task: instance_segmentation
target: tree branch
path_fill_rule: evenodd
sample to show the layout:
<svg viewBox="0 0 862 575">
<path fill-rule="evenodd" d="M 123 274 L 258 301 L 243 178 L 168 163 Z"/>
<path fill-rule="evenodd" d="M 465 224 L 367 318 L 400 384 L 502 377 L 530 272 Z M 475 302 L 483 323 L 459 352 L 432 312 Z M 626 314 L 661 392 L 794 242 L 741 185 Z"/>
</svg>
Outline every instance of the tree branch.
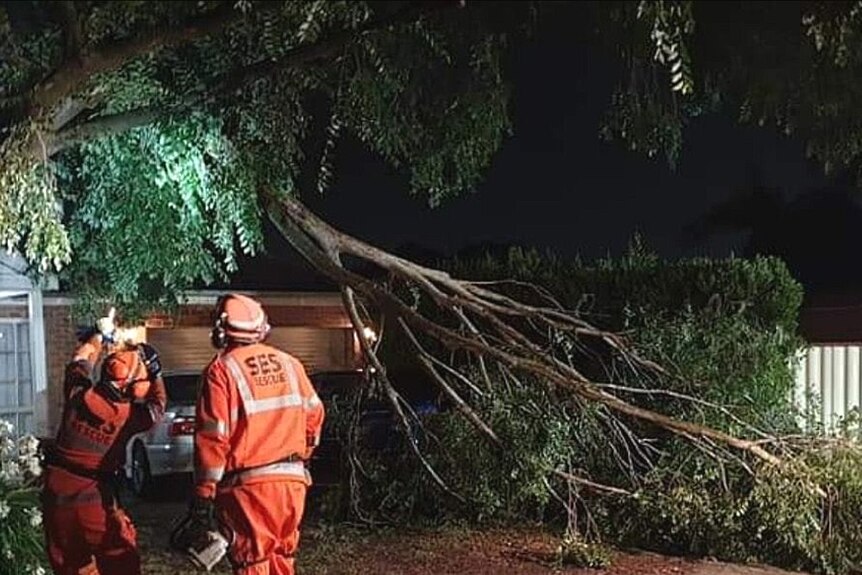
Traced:
<svg viewBox="0 0 862 575">
<path fill-rule="evenodd" d="M 493 430 L 460 396 L 446 381 L 444 377 L 438 372 L 431 360 L 431 356 L 422 346 L 416 336 L 403 319 L 399 318 L 399 324 L 417 352 L 420 361 L 426 371 L 436 382 L 441 389 L 455 404 L 465 417 L 497 447 L 502 447 L 502 442 Z"/>
<path fill-rule="evenodd" d="M 211 35 L 240 20 L 244 17 L 242 13 L 232 8 L 231 3 L 227 2 L 219 8 L 201 16 L 184 26 L 176 28 L 165 27 L 155 28 L 139 36 L 113 44 L 101 50 L 84 55 L 78 59 L 68 59 L 44 81 L 34 88 L 31 98 L 31 114 L 33 109 L 46 111 L 53 110 L 63 99 L 73 96 L 92 75 L 113 71 L 135 58 L 162 48 L 188 42 Z"/>
<path fill-rule="evenodd" d="M 65 59 L 71 61 L 79 61 L 82 49 L 82 37 L 80 24 L 74 1 L 70 0 L 64 0 L 59 3 L 59 7 L 63 22 L 64 28 L 65 50 Z"/>
<path fill-rule="evenodd" d="M 451 5 L 445 2 L 423 3 L 420 8 L 411 5 L 394 13 L 368 22 L 355 30 L 346 30 L 332 34 L 317 42 L 301 45 L 289 51 L 277 60 L 266 60 L 229 72 L 220 85 L 205 93 L 207 98 L 214 98 L 221 94 L 232 94 L 257 79 L 313 62 L 332 55 L 345 46 L 367 34 L 393 26 L 410 22 Z M 55 112 L 52 124 L 55 131 L 60 130 L 56 136 L 44 136 L 52 144 L 47 147 L 50 155 L 89 138 L 120 133 L 125 130 L 151 123 L 161 116 L 171 114 L 172 110 L 139 109 L 98 118 L 67 130 L 61 129 L 86 107 L 75 98 L 55 102 L 59 108 L 72 109 L 73 113 Z M 177 38 L 165 38 L 159 47 L 182 41 L 188 41 L 218 29 L 217 22 L 208 25 L 189 29 Z M 220 22 L 223 28 L 238 18 L 229 18 Z M 148 51 L 137 46 L 133 50 L 128 48 L 129 54 Z M 85 76 L 95 72 L 87 72 L 80 68 L 74 68 Z M 118 67 L 122 62 L 112 65 L 101 72 Z M 187 101 L 181 105 L 192 105 L 195 101 Z"/>
<path fill-rule="evenodd" d="M 584 399 L 601 404 L 616 412 L 660 427 L 684 437 L 709 439 L 749 453 L 766 462 L 779 465 L 780 459 L 754 442 L 733 436 L 719 430 L 674 418 L 627 402 L 597 387 L 571 367 L 531 345 L 516 346 L 512 351 L 486 344 L 430 320 L 378 285 L 329 261 L 324 263 L 319 269 L 340 283 L 352 286 L 410 324 L 436 339 L 445 346 L 454 350 L 462 350 L 492 358 L 506 366 L 550 382 L 562 388 L 570 390 Z M 316 242 L 330 250 L 343 251 L 370 261 L 404 279 L 422 284 L 417 278 L 435 282 L 457 292 L 464 290 L 462 283 L 441 272 L 422 267 L 377 249 L 332 228 L 314 216 L 295 199 L 284 196 L 277 197 L 269 195 L 268 200 L 268 211 L 275 222 L 288 220 L 312 245 Z M 616 350 L 625 355 L 628 349 L 621 347 Z M 320 259 L 312 256 L 312 264 Z M 479 299 L 477 306 L 487 301 Z"/>
<path fill-rule="evenodd" d="M 61 131 L 50 137 L 47 149 L 49 157 L 76 144 L 89 139 L 108 136 L 124 132 L 130 129 L 151 124 L 158 120 L 163 115 L 159 110 L 147 108 L 105 116 L 101 116 L 89 121 Z"/>
<path fill-rule="evenodd" d="M 359 336 L 361 347 L 375 368 L 384 385 L 390 403 L 401 421 L 406 439 L 412 450 L 437 485 L 445 492 L 460 502 L 464 501 L 462 497 L 450 489 L 442 478 L 424 456 L 412 435 L 411 427 L 402 407 L 400 398 L 390 382 L 384 366 L 377 357 L 366 338 L 362 335 L 365 331 L 365 326 L 361 320 L 358 313 L 353 292 L 350 287 L 341 288 L 346 309 L 356 332 Z"/>
<path fill-rule="evenodd" d="M 621 488 L 602 484 L 559 470 L 554 470 L 553 473 L 561 478 L 596 491 L 619 495 L 629 496 L 633 495 L 631 492 Z"/>
<path fill-rule="evenodd" d="M 442 490 L 459 501 L 463 501 L 462 497 L 452 491 L 430 464 L 417 446 L 415 440 L 410 436 L 411 429 L 401 404 L 400 398 L 388 378 L 385 368 L 367 340 L 363 335 L 365 326 L 360 317 L 351 285 L 363 285 L 362 278 L 345 271 L 346 275 L 353 278 L 353 282 L 342 281 L 342 294 L 345 306 L 355 331 L 359 335 L 360 346 L 380 377 L 389 400 L 404 429 L 410 447 L 434 481 Z M 270 219 L 294 247 L 308 258 L 314 265 L 337 274 L 334 270 L 343 269 L 338 252 L 324 239 L 317 238 L 319 246 L 314 244 L 315 240 L 293 222 L 281 216 L 279 212 L 269 211 Z M 277 196 L 271 195 L 273 199 Z"/>
<path fill-rule="evenodd" d="M 356 29 L 339 31 L 326 37 L 321 41 L 297 46 L 277 60 L 264 60 L 231 72 L 221 87 L 215 92 L 233 93 L 256 79 L 272 75 L 278 72 L 332 55 L 346 45 L 359 40 L 363 35 L 398 25 L 413 22 L 425 15 L 454 6 L 453 2 L 436 2 L 422 3 L 418 6 L 408 3 L 405 7 L 390 14 L 364 23 Z"/>
</svg>

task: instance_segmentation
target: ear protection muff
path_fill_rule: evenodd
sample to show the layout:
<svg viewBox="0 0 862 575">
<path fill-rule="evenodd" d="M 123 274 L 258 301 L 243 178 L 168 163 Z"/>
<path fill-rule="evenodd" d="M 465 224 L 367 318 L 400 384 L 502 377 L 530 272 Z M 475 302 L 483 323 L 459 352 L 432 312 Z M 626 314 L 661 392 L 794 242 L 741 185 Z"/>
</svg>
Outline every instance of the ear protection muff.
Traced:
<svg viewBox="0 0 862 575">
<path fill-rule="evenodd" d="M 225 327 L 226 314 L 224 311 L 224 305 L 227 295 L 218 296 L 215 307 L 217 316 L 210 334 L 210 340 L 213 347 L 217 349 L 222 349 L 226 347 L 227 343 L 227 337 Z"/>
<path fill-rule="evenodd" d="M 261 309 L 263 316 L 263 324 L 251 331 L 246 331 L 241 327 L 229 324 L 229 317 L 226 309 L 227 303 L 231 298 L 244 297 L 233 294 L 228 294 L 219 297 L 216 303 L 216 309 L 217 317 L 210 335 L 212 345 L 217 349 L 223 349 L 232 341 L 248 343 L 261 342 L 267 338 L 271 330 L 271 326 L 266 319 L 266 313 Z M 253 305 L 260 307 L 260 303 L 252 300 Z"/>
<path fill-rule="evenodd" d="M 227 345 L 227 334 L 224 326 L 226 318 L 226 313 L 222 312 L 216 320 L 210 335 L 212 345 L 217 349 L 224 349 Z M 219 303 L 219 309 L 221 306 Z"/>
</svg>

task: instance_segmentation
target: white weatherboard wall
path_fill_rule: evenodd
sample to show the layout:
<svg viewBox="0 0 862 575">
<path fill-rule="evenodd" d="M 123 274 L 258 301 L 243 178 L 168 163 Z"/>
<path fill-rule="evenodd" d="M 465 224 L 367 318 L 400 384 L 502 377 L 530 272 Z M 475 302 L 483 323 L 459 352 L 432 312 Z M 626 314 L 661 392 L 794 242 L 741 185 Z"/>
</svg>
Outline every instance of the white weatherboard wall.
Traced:
<svg viewBox="0 0 862 575">
<path fill-rule="evenodd" d="M 833 429 L 851 411 L 858 411 L 862 400 L 862 391 L 860 363 L 862 359 L 862 344 L 850 345 L 812 345 L 801 352 L 801 357 L 796 368 L 796 384 L 794 394 L 795 402 L 801 413 L 807 414 L 814 425 L 828 431 Z"/>
</svg>

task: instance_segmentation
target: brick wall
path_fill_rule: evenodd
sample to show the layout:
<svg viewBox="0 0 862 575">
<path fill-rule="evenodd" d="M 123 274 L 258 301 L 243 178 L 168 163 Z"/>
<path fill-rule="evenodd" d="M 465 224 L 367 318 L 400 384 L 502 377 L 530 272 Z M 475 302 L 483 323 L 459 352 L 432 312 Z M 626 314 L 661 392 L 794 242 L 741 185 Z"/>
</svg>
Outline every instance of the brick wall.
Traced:
<svg viewBox="0 0 862 575">
<path fill-rule="evenodd" d="M 44 312 L 46 351 L 46 368 L 48 395 L 48 414 L 49 430 L 53 434 L 59 421 L 62 407 L 62 384 L 65 366 L 71 357 L 76 345 L 75 324 L 72 320 L 70 305 L 45 305 Z"/>
</svg>

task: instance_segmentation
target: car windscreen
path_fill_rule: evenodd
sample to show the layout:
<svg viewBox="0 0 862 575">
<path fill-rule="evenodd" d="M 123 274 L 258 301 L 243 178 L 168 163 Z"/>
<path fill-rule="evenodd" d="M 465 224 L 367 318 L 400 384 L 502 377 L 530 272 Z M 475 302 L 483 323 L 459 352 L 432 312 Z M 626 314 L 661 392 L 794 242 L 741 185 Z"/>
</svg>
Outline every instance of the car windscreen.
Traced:
<svg viewBox="0 0 862 575">
<path fill-rule="evenodd" d="M 181 375 L 166 375 L 164 378 L 168 400 L 173 404 L 192 405 L 196 403 L 198 387 L 201 375 L 197 374 L 183 374 Z"/>
</svg>

